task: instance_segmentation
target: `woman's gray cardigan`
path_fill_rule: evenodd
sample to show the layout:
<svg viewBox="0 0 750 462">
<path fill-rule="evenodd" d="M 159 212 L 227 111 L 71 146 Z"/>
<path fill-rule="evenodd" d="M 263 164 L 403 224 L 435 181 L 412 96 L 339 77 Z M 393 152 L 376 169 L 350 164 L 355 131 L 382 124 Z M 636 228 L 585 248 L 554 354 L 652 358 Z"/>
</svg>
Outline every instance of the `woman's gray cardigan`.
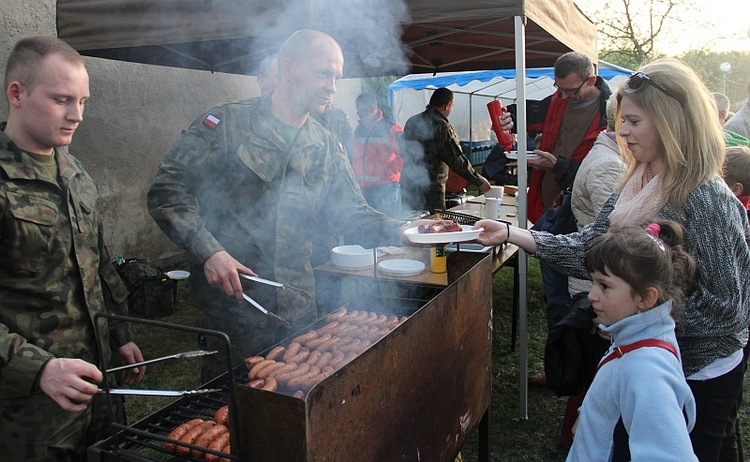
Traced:
<svg viewBox="0 0 750 462">
<path fill-rule="evenodd" d="M 750 274 L 750 229 L 745 208 L 732 194 L 718 176 L 690 192 L 683 207 L 679 209 L 668 204 L 659 212 L 659 218 L 679 222 L 685 230 L 685 248 L 696 261 L 697 267 L 695 285 L 686 292 L 686 297 L 682 305 L 683 313 L 677 324 L 676 332 L 683 360 L 683 367 L 686 377 L 697 372 L 717 359 L 729 356 L 747 343 L 750 318 L 750 284 L 746 279 Z M 619 196 L 616 192 L 605 204 L 596 220 L 578 233 L 563 235 L 552 235 L 545 232 L 531 231 L 537 246 L 536 257 L 554 266 L 567 275 L 590 279 L 584 265 L 584 256 L 596 237 L 608 231 L 610 224 L 609 217 Z"/>
</svg>

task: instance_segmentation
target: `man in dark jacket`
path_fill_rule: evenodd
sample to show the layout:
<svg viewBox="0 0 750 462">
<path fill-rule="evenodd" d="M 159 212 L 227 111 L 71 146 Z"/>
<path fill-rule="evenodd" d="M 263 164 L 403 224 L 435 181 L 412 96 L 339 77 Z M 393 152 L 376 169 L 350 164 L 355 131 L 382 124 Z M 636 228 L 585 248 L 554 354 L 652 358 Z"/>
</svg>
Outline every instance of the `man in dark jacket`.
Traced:
<svg viewBox="0 0 750 462">
<path fill-rule="evenodd" d="M 405 124 L 403 137 L 404 141 L 404 169 L 401 176 L 402 198 L 405 207 L 409 209 L 436 211 L 445 209 L 445 187 L 450 169 L 471 183 L 477 185 L 483 194 L 491 188 L 489 182 L 475 171 L 468 159 L 463 155 L 459 140 L 448 120 L 453 108 L 454 100 L 453 92 L 446 88 L 439 88 L 433 94 L 425 111 L 410 118 Z"/>
</svg>

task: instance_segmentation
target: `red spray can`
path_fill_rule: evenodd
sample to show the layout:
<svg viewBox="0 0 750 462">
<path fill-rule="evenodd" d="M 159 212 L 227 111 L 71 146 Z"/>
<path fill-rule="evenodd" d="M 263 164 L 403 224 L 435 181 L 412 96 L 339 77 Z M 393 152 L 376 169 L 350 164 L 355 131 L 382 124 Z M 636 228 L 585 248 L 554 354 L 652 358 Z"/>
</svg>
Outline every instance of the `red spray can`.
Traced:
<svg viewBox="0 0 750 462">
<path fill-rule="evenodd" d="M 508 131 L 502 130 L 499 119 L 504 111 L 502 104 L 499 100 L 494 100 L 486 104 L 490 115 L 493 130 L 497 137 L 499 143 L 504 147 L 506 151 L 511 151 L 513 144 L 513 135 Z"/>
</svg>

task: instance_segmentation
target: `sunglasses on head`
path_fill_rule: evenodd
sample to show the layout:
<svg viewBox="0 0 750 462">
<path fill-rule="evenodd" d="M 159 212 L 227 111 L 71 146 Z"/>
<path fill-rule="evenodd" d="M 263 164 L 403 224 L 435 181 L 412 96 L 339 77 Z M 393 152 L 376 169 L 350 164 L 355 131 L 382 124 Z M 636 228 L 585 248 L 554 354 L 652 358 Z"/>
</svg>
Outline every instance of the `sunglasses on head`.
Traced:
<svg viewBox="0 0 750 462">
<path fill-rule="evenodd" d="M 678 101 L 681 105 L 685 105 L 682 98 L 670 91 L 662 85 L 649 77 L 646 73 L 639 71 L 635 72 L 628 78 L 627 83 L 628 88 L 632 90 L 638 90 L 642 88 L 646 85 L 650 85 L 652 86 L 666 95 Z"/>
</svg>

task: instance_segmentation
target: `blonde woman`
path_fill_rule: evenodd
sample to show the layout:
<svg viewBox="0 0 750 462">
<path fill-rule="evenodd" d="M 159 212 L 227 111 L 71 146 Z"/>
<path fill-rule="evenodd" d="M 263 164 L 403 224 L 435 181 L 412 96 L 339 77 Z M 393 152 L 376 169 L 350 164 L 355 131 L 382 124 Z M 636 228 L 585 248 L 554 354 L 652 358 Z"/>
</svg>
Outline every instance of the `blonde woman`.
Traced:
<svg viewBox="0 0 750 462">
<path fill-rule="evenodd" d="M 737 451 L 733 431 L 738 396 L 742 386 L 744 363 L 742 349 L 748 338 L 747 328 L 750 321 L 750 286 L 743 278 L 750 269 L 750 230 L 744 208 L 719 177 L 726 152 L 721 127 L 717 120 L 711 95 L 692 69 L 675 59 L 664 59 L 645 65 L 618 89 L 618 133 L 621 146 L 626 151 L 629 164 L 621 185 L 604 206 L 596 220 L 578 233 L 557 236 L 542 232 L 523 230 L 494 221 L 480 221 L 477 225 L 485 228 L 478 241 L 484 244 L 512 242 L 571 276 L 587 278 L 583 260 L 594 239 L 610 229 L 668 219 L 679 223 L 685 228 L 685 248 L 697 263 L 696 284 L 686 294 L 683 319 L 677 324 L 676 333 L 682 356 L 685 376 L 696 399 L 697 419 L 691 437 L 694 450 L 700 461 L 718 461 L 723 442 L 735 446 L 728 448 L 736 461 Z"/>
</svg>

